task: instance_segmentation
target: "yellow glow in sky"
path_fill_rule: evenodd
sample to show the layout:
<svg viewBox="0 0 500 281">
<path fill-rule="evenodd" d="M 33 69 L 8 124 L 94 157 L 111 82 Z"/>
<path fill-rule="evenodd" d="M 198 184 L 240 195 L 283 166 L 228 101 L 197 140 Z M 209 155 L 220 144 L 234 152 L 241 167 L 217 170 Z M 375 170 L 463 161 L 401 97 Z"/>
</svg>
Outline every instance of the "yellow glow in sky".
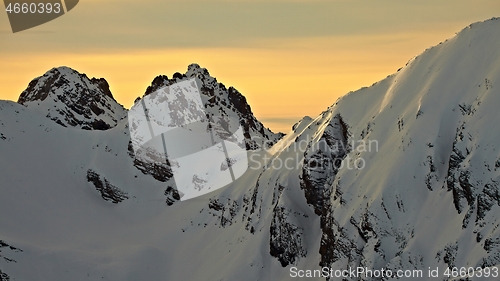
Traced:
<svg viewBox="0 0 500 281">
<path fill-rule="evenodd" d="M 176 72 L 185 73 L 189 64 L 197 63 L 209 70 L 210 74 L 227 86 L 233 86 L 245 95 L 256 117 L 273 130 L 287 132 L 294 123 L 306 115 L 316 116 L 332 104 L 342 95 L 380 80 L 393 73 L 410 59 L 426 49 L 452 36 L 470 23 L 494 16 L 495 8 L 500 15 L 500 1 L 479 0 L 475 5 L 463 0 L 422 1 L 417 4 L 412 1 L 393 1 L 389 0 L 371 1 L 356 0 L 316 1 L 241 1 L 237 2 L 219 1 L 154 1 L 155 7 L 144 5 L 142 1 L 80 1 L 79 5 L 67 15 L 39 27 L 15 34 L 10 33 L 6 16 L 0 12 L 0 99 L 16 100 L 32 79 L 57 66 L 68 66 L 91 77 L 101 77 L 107 79 L 114 97 L 128 109 L 137 96 L 141 97 L 156 75 L 171 75 Z"/>
<path fill-rule="evenodd" d="M 394 72 L 413 56 L 424 50 L 424 46 L 437 43 L 446 37 L 444 32 L 432 36 L 427 36 L 427 40 L 419 43 L 422 34 L 400 34 L 390 38 L 321 38 L 307 39 L 308 44 L 303 47 L 301 39 L 294 42 L 275 42 L 273 48 L 197 48 L 153 50 L 138 50 L 130 52 L 76 54 L 53 53 L 10 56 L 0 56 L 2 62 L 9 65 L 0 69 L 1 98 L 15 101 L 33 78 L 41 75 L 51 68 L 64 65 L 71 67 L 91 77 L 106 77 L 116 100 L 129 109 L 136 97 L 142 96 L 155 76 L 162 74 L 170 76 L 176 72 L 185 72 L 189 63 L 197 63 L 209 70 L 210 74 L 227 86 L 233 86 L 245 95 L 255 115 L 273 130 L 287 132 L 293 124 L 305 115 L 317 116 L 343 94 L 371 84 Z M 395 42 L 386 45 L 371 41 L 395 39 Z"/>
</svg>

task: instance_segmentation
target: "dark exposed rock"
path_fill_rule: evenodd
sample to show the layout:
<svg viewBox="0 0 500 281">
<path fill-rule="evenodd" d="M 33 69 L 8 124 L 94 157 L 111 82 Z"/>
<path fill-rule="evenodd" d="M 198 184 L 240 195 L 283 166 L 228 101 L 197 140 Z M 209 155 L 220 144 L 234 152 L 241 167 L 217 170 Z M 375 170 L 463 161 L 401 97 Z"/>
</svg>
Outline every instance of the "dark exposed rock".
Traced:
<svg viewBox="0 0 500 281">
<path fill-rule="evenodd" d="M 180 200 L 180 196 L 176 188 L 172 187 L 173 186 L 168 186 L 166 190 L 165 189 L 166 203 L 169 206 L 173 205 L 174 203 Z"/>
<path fill-rule="evenodd" d="M 460 201 L 465 197 L 464 192 L 461 188 L 459 181 L 459 176 L 456 175 L 460 173 L 460 164 L 464 161 L 465 157 L 460 149 L 456 147 L 457 142 L 461 141 L 462 137 L 461 138 L 462 133 L 461 129 L 458 129 L 456 138 L 454 142 L 452 152 L 450 156 L 446 183 L 449 190 L 453 192 L 453 199 L 455 207 L 460 214 L 464 207 Z M 465 180 L 465 178 L 461 177 Z"/>
<path fill-rule="evenodd" d="M 0 240 L 0 258 L 1 258 L 7 262 L 10 263 L 10 262 L 17 263 L 17 261 L 13 259 L 6 256 L 2 252 L 3 249 L 6 249 L 14 252 L 17 253 L 23 252 L 24 251 L 11 245 L 2 240 Z M 7 281 L 11 280 L 9 275 L 0 269 L 0 281 Z"/>
<path fill-rule="evenodd" d="M 481 267 L 486 267 L 497 266 L 500 262 L 500 236 L 496 236 L 485 239 L 484 244 L 484 249 L 488 254 L 483 260 L 481 264 Z"/>
<path fill-rule="evenodd" d="M 9 275 L 8 275 L 1 270 L 0 271 L 0 281 L 10 281 L 10 279 Z"/>
<path fill-rule="evenodd" d="M 245 229 L 253 233 L 254 228 L 254 224 L 261 218 L 261 212 L 262 210 L 259 204 L 259 201 L 262 202 L 262 200 L 258 200 L 260 181 L 262 174 L 262 172 L 257 179 L 256 184 L 254 188 L 249 190 L 249 193 L 245 195 L 243 199 L 244 205 L 244 211 L 243 220 L 247 220 L 245 227 Z"/>
<path fill-rule="evenodd" d="M 358 250 L 354 241 L 350 239 L 344 229 L 341 229 L 333 217 L 333 211 L 331 207 L 331 199 L 332 197 L 341 199 L 342 193 L 339 185 L 340 181 L 337 181 L 337 187 L 332 185 L 340 167 L 341 162 L 347 155 L 352 148 L 348 144 L 349 136 L 348 125 L 345 123 L 340 115 L 336 115 L 331 120 L 313 150 L 310 144 L 304 158 L 304 163 L 302 171 L 302 178 L 300 185 L 304 192 L 308 204 L 312 205 L 316 214 L 320 216 L 320 225 L 322 233 L 319 253 L 320 252 L 321 257 L 320 266 L 330 266 L 331 263 L 341 258 L 353 259 Z"/>
<path fill-rule="evenodd" d="M 154 78 L 151 84 L 147 89 L 143 97 L 147 96 L 160 89 L 171 85 L 182 80 L 196 78 L 200 91 L 202 101 L 204 104 L 208 119 L 214 116 L 223 116 L 219 120 L 221 127 L 225 128 L 229 122 L 224 122 L 224 117 L 237 119 L 243 130 L 243 134 L 245 138 L 245 144 L 247 149 L 255 149 L 265 146 L 269 146 L 275 143 L 283 134 L 275 134 L 263 126 L 254 116 L 244 96 L 239 93 L 235 88 L 231 87 L 228 88 L 211 76 L 208 71 L 196 64 L 188 66 L 188 70 L 185 74 L 175 73 L 170 80 L 166 75 L 160 75 Z M 167 182 L 173 175 L 168 159 L 165 161 L 153 161 L 153 156 L 150 157 L 152 161 L 148 161 L 144 158 L 136 159 L 132 144 L 130 141 L 128 148 L 129 154 L 134 160 L 134 166 L 143 173 L 151 175 L 156 179 L 163 182 Z M 167 204 L 172 205 L 177 199 L 178 195 L 177 191 L 173 192 L 176 186 L 169 186 L 165 192 L 166 200 Z M 136 102 L 142 99 L 137 97 Z"/>
<path fill-rule="evenodd" d="M 169 85 L 168 83 L 169 81 L 168 76 L 164 75 L 159 75 L 154 78 L 150 86 L 148 86 L 144 95 L 148 95 L 159 89 Z M 137 101 L 138 100 L 134 101 L 137 102 Z"/>
<path fill-rule="evenodd" d="M 8 248 L 13 251 L 18 252 L 24 252 L 21 249 L 17 248 L 6 243 L 5 241 L 1 240 L 0 241 L 0 253 L 2 248 Z"/>
<path fill-rule="evenodd" d="M 432 156 L 428 155 L 430 156 L 427 156 L 427 160 L 425 164 L 429 166 L 429 171 L 427 175 L 426 176 L 425 182 L 428 189 L 431 191 L 433 190 L 432 185 L 433 185 L 433 181 L 437 180 L 436 169 L 435 165 L 434 164 Z"/>
<path fill-rule="evenodd" d="M 144 174 L 153 176 L 157 180 L 163 182 L 167 182 L 173 175 L 172 170 L 168 161 L 168 158 L 165 163 L 161 163 L 157 161 L 144 161 L 140 159 L 135 158 L 132 142 L 129 140 L 128 149 L 128 153 L 130 157 L 134 159 L 133 163 L 136 168 Z M 174 199 L 176 197 L 171 197 Z M 177 191 L 176 192 L 178 195 Z"/>
<path fill-rule="evenodd" d="M 222 203 L 223 199 L 210 199 L 208 206 L 209 210 L 211 210 L 208 212 L 217 218 L 218 224 L 222 227 L 232 226 L 231 225 L 236 222 L 235 218 L 241 208 L 237 201 L 227 198 L 227 203 Z"/>
<path fill-rule="evenodd" d="M 154 78 L 151 84 L 147 89 L 144 96 L 146 96 L 161 88 L 171 85 L 182 80 L 193 78 L 197 78 L 199 88 L 202 100 L 205 106 L 207 114 L 211 116 L 228 116 L 237 117 L 243 130 L 247 149 L 253 149 L 274 144 L 284 135 L 280 133 L 276 134 L 264 127 L 262 123 L 255 118 L 249 105 L 246 100 L 246 98 L 233 87 L 226 88 L 224 84 L 217 82 L 216 78 L 211 77 L 208 71 L 196 64 L 192 64 L 188 66 L 188 70 L 185 74 L 175 73 L 171 80 L 165 75 L 160 75 Z"/>
<path fill-rule="evenodd" d="M 484 185 L 479 182 L 474 181 L 473 176 L 473 171 L 467 166 L 462 164 L 466 159 L 471 156 L 471 152 L 467 147 L 467 143 L 472 141 L 472 135 L 466 131 L 465 122 L 462 122 L 458 128 L 449 159 L 449 166 L 446 181 L 446 185 L 449 191 L 453 192 L 453 200 L 455 207 L 460 215 L 468 206 L 467 212 L 463 220 L 463 228 L 467 227 L 473 214 L 476 213 L 475 223 L 480 222 L 492 208 L 496 204 L 500 205 L 500 193 L 497 181 L 492 180 Z M 466 112 L 461 112 L 466 116 L 470 115 Z M 484 186 L 482 190 L 479 190 L 479 186 Z M 459 148 L 465 146 L 465 151 Z M 463 137 L 467 134 L 468 138 Z M 467 109 L 468 107 L 460 106 Z"/>
<path fill-rule="evenodd" d="M 291 211 L 285 209 L 284 207 L 276 206 L 273 211 L 273 217 L 270 228 L 270 255 L 278 259 L 283 267 L 295 263 L 298 257 L 306 257 L 307 252 L 303 243 L 303 230 L 289 221 L 289 217 L 288 213 Z"/>
<path fill-rule="evenodd" d="M 124 200 L 129 198 L 126 192 L 125 192 L 108 182 L 107 178 L 102 177 L 94 171 L 89 169 L 87 172 L 87 181 L 92 183 L 95 187 L 100 193 L 103 199 L 107 201 L 110 201 L 116 204 Z"/>
<path fill-rule="evenodd" d="M 347 230 L 339 225 L 331 213 L 326 211 L 321 220 L 321 224 L 322 234 L 320 248 L 319 252 L 321 256 L 320 266 L 331 266 L 331 264 L 341 259 L 345 259 L 351 262 L 356 261 L 361 253 L 361 251 L 354 240 L 350 238 Z"/>
<path fill-rule="evenodd" d="M 17 103 L 24 104 L 30 101 L 36 101 L 34 100 L 44 101 L 47 97 L 52 89 L 50 88 L 55 84 L 54 82 L 62 75 L 56 70 L 54 69 L 45 74 L 49 74 L 45 81 L 39 86 L 38 84 L 42 77 L 35 78 L 29 83 L 27 89 L 21 93 Z"/>
<path fill-rule="evenodd" d="M 462 171 L 461 173 L 460 171 L 459 182 L 461 188 L 462 194 L 462 195 L 466 200 L 469 206 L 473 204 L 474 202 L 474 196 L 473 192 L 474 186 L 470 181 L 470 171 Z"/>
<path fill-rule="evenodd" d="M 161 164 L 153 162 L 153 163 L 141 161 L 137 159 L 134 159 L 134 166 L 144 174 L 148 174 L 152 176 L 157 180 L 163 182 L 165 182 L 173 176 L 172 171 L 170 166 L 166 163 L 161 163 Z"/>
<path fill-rule="evenodd" d="M 458 249 L 458 245 L 459 244 L 456 243 L 452 244 L 448 244 L 443 250 L 438 252 L 436 256 L 437 260 L 439 261 L 442 259 L 443 262 L 447 264 L 449 268 L 451 268 L 455 267 L 455 261 Z"/>
<path fill-rule="evenodd" d="M 313 144 L 315 147 L 308 146 L 307 152 L 304 156 L 304 163 L 302 171 L 302 176 L 301 187 L 304 191 L 307 202 L 313 206 L 316 214 L 321 215 L 325 201 L 330 199 L 332 193 L 331 184 L 338 171 L 341 162 L 345 157 L 349 151 L 348 138 L 348 128 L 340 115 L 336 115 L 333 119 L 324 132 L 317 144 Z"/>
<path fill-rule="evenodd" d="M 478 195 L 477 200 L 477 213 L 476 222 L 483 219 L 487 212 L 491 210 L 495 203 L 500 207 L 500 191 L 497 182 L 493 181 L 494 182 L 488 183 L 484 186 L 482 194 Z"/>
<path fill-rule="evenodd" d="M 113 98 L 108 82 L 103 78 L 92 78 L 91 81 L 92 83 L 97 84 L 100 89 L 101 89 L 102 93 L 111 98 Z"/>
<path fill-rule="evenodd" d="M 295 211 L 280 200 L 286 187 L 280 183 L 278 178 L 275 183 L 275 188 L 273 194 L 272 204 L 274 205 L 271 224 L 270 227 L 270 255 L 278 259 L 283 267 L 285 267 L 290 264 L 294 264 L 300 257 L 306 257 L 307 253 L 306 246 L 304 243 L 304 229 L 297 223 L 296 216 L 304 215 Z"/>
<path fill-rule="evenodd" d="M 85 74 L 81 74 L 74 70 L 66 67 L 59 67 L 50 70 L 42 76 L 34 79 L 30 82 L 27 88 L 21 94 L 18 100 L 18 103 L 28 107 L 37 107 L 42 112 L 46 112 L 47 117 L 60 125 L 67 127 L 75 127 L 87 130 L 106 130 L 115 127 L 120 119 L 124 118 L 126 114 L 126 110 L 116 102 L 112 95 L 106 80 L 102 78 L 95 78 L 89 79 Z"/>
</svg>

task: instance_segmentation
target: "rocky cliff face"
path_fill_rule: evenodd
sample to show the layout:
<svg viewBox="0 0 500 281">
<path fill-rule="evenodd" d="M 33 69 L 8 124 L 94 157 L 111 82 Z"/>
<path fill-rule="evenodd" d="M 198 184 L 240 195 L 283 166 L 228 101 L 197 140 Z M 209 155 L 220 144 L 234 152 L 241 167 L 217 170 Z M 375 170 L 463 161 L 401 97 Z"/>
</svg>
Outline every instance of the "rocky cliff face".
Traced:
<svg viewBox="0 0 500 281">
<path fill-rule="evenodd" d="M 245 98 L 240 92 L 233 87 L 227 87 L 209 74 L 208 70 L 199 66 L 198 64 L 190 64 L 185 74 L 175 73 L 170 80 L 166 75 L 157 76 L 146 90 L 145 95 L 148 95 L 159 89 L 190 78 L 196 78 L 202 99 L 208 114 L 212 116 L 223 116 L 232 117 L 238 119 L 244 131 L 244 136 L 246 139 L 247 149 L 254 149 L 263 145 L 271 146 L 279 140 L 283 135 L 282 133 L 274 133 L 255 118 L 250 107 Z M 136 102 L 140 99 L 139 97 Z"/>
<path fill-rule="evenodd" d="M 26 90 L 22 92 L 19 98 L 18 103 L 35 109 L 39 112 L 60 125 L 67 127 L 74 127 L 89 130 L 106 130 L 115 127 L 119 121 L 126 117 L 126 110 L 116 102 L 111 93 L 107 81 L 102 78 L 95 78 L 89 79 L 85 74 L 81 74 L 74 70 L 67 67 L 58 67 L 50 70 L 42 76 L 34 79 L 30 82 Z"/>
<path fill-rule="evenodd" d="M 160 75 L 154 78 L 151 84 L 147 89 L 143 97 L 150 95 L 156 91 L 171 85 L 194 77 L 200 92 L 201 100 L 208 118 L 216 118 L 222 127 L 238 122 L 243 131 L 244 144 L 248 150 L 255 150 L 261 147 L 270 147 L 280 139 L 283 135 L 282 133 L 274 133 L 269 129 L 264 127 L 262 123 L 256 119 L 245 97 L 233 87 L 226 88 L 226 86 L 210 75 L 207 69 L 203 68 L 196 64 L 190 64 L 185 74 L 175 73 L 170 80 L 167 75 Z M 166 182 L 167 186 L 165 193 L 167 204 L 171 205 L 179 200 L 180 196 L 176 189 L 175 183 L 169 180 L 172 176 L 172 170 L 168 158 L 165 164 L 152 159 L 157 156 L 143 155 L 140 159 L 134 156 L 132 145 L 129 145 L 129 153 L 134 159 L 134 165 L 139 169 L 145 173 L 151 174 L 155 179 Z M 135 104 L 141 101 L 140 97 L 135 100 Z M 234 127 L 238 128 L 238 123 L 236 123 Z"/>
</svg>

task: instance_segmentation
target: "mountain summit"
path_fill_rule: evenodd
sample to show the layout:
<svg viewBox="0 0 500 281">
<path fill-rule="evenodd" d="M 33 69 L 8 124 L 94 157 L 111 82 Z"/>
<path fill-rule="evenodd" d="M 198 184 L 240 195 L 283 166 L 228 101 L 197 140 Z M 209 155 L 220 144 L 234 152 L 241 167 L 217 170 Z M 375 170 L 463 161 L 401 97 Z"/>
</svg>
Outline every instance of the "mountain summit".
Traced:
<svg viewBox="0 0 500 281">
<path fill-rule="evenodd" d="M 146 96 L 159 89 L 190 78 L 196 78 L 202 99 L 204 101 L 206 112 L 213 116 L 231 116 L 236 119 L 239 119 L 244 132 L 244 136 L 247 141 L 247 148 L 249 149 L 265 145 L 270 146 L 277 142 L 283 135 L 282 133 L 274 133 L 255 118 L 250 107 L 245 98 L 240 92 L 233 87 L 227 87 L 209 74 L 208 70 L 199 66 L 198 64 L 190 64 L 185 74 L 175 73 L 171 79 L 164 75 L 157 76 L 147 89 L 144 95 Z"/>
<path fill-rule="evenodd" d="M 89 130 L 106 130 L 116 126 L 118 121 L 126 116 L 126 111 L 113 97 L 106 80 L 102 78 L 95 78 L 89 79 L 87 76 L 67 67 L 58 67 L 50 70 L 43 75 L 32 80 L 29 84 L 26 90 L 21 93 L 18 102 L 27 107 L 33 108 L 50 119 L 63 126 L 67 127 L 69 126 Z"/>
</svg>

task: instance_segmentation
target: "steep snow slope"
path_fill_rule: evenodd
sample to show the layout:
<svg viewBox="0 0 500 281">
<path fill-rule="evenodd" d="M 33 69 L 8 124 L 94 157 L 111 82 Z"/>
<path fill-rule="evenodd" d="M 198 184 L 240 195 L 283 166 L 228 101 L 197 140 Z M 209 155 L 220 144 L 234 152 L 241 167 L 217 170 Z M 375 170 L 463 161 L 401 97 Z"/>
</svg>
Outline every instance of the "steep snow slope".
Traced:
<svg viewBox="0 0 500 281">
<path fill-rule="evenodd" d="M 427 267 L 440 269 L 440 280 L 452 279 L 443 275 L 446 267 L 500 267 L 500 261 L 500 192 L 498 186 L 500 155 L 496 145 L 500 142 L 499 118 L 495 109 L 500 102 L 500 20 L 494 19 L 469 26 L 452 38 L 416 57 L 396 73 L 373 85 L 348 94 L 316 118 L 305 117 L 297 123 L 289 133 L 269 149 L 249 151 L 250 167 L 243 176 L 225 188 L 185 202 L 176 202 L 167 176 L 164 183 L 147 174 L 140 173 L 129 150 L 127 119 L 120 120 L 115 127 L 105 131 L 89 131 L 59 126 L 50 120 L 41 118 L 36 109 L 9 102 L 0 102 L 0 215 L 0 256 L 0 270 L 17 280 L 290 280 L 290 268 L 317 269 L 324 265 L 337 270 L 360 266 L 372 269 L 423 270 L 424 278 L 402 278 L 406 280 L 427 280 Z M 367 277 L 353 278 L 346 280 L 381 280 Z M 498 280 L 492 276 L 470 280 Z M 152 84 L 164 85 L 162 78 Z M 326 280 L 318 277 L 307 280 Z"/>
<path fill-rule="evenodd" d="M 456 36 L 414 58 L 397 73 L 367 88 L 345 96 L 329 109 L 321 122 L 326 122 L 332 116 L 341 116 L 347 125 L 352 140 L 377 140 L 379 145 L 378 150 L 364 151 L 352 147 L 346 157 L 365 159 L 366 167 L 362 170 L 340 169 L 327 192 L 339 195 L 328 201 L 322 213 L 322 254 L 322 264 L 335 267 L 356 266 L 414 269 L 432 267 L 459 266 L 486 267 L 500 265 L 499 230 L 500 195 L 498 186 L 500 161 L 498 147 L 500 132 L 496 127 L 500 120 L 496 112 L 500 99 L 500 92 L 495 85 L 500 81 L 500 20 L 493 19 L 485 22 L 473 24 L 463 30 Z"/>
</svg>

